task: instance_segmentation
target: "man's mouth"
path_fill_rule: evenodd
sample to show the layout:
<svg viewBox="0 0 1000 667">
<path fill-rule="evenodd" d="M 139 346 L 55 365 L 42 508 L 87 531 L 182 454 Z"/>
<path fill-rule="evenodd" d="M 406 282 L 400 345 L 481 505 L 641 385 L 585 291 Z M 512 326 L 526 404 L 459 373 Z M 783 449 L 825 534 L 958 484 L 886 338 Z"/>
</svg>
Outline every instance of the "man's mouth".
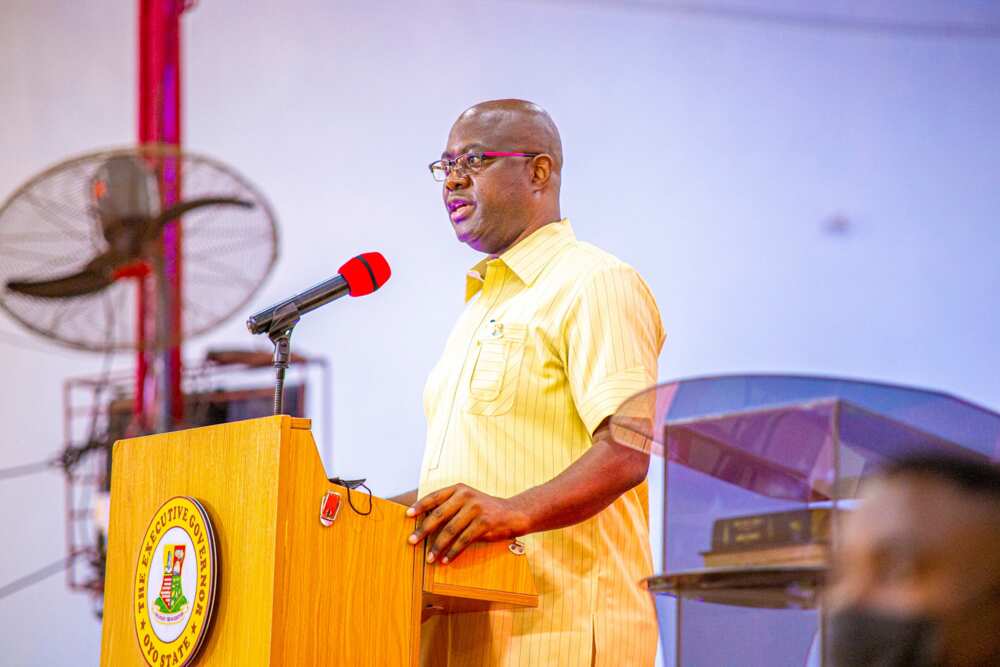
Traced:
<svg viewBox="0 0 1000 667">
<path fill-rule="evenodd" d="M 453 198 L 448 200 L 446 206 L 449 212 L 450 218 L 454 224 L 470 216 L 476 206 L 473 201 L 461 198 Z"/>
</svg>

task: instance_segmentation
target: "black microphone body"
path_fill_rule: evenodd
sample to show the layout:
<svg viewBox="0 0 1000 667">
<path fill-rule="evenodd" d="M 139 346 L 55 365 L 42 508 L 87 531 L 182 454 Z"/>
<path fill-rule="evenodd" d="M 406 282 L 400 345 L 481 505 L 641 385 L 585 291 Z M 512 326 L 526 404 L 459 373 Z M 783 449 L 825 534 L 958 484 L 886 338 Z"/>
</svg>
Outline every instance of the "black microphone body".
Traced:
<svg viewBox="0 0 1000 667">
<path fill-rule="evenodd" d="M 276 318 L 282 319 L 289 311 L 294 312 L 298 315 L 303 315 L 332 301 L 340 298 L 349 294 L 350 288 L 347 280 L 339 274 L 334 277 L 315 285 L 288 299 L 258 312 L 250 316 L 247 322 L 247 326 L 251 334 L 269 333 Z"/>
</svg>

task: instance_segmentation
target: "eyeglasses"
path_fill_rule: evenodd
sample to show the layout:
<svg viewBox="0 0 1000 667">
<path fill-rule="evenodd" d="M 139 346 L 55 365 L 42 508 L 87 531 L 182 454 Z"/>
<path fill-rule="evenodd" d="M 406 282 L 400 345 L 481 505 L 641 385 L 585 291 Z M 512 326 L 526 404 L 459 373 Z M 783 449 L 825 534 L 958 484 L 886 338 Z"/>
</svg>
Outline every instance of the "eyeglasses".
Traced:
<svg viewBox="0 0 1000 667">
<path fill-rule="evenodd" d="M 482 169 L 487 161 L 502 157 L 535 157 L 542 153 L 504 152 L 486 151 L 488 152 L 472 152 L 464 154 L 452 160 L 443 159 L 430 163 L 429 168 L 435 181 L 443 182 L 453 170 L 457 170 L 459 175 L 478 172 Z"/>
</svg>

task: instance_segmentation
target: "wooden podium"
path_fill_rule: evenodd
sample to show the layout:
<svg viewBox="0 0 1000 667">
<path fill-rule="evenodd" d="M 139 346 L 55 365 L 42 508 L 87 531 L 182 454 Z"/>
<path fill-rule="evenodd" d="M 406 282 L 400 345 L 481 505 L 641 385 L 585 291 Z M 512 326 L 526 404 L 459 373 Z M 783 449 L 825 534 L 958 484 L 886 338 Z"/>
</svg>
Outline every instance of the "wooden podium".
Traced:
<svg viewBox="0 0 1000 667">
<path fill-rule="evenodd" d="M 346 489 L 329 483 L 310 431 L 310 420 L 278 416 L 119 441 L 114 446 L 101 665 L 146 665 L 135 625 L 136 572 L 147 529 L 162 503 L 175 496 L 190 496 L 201 503 L 214 526 L 218 570 L 217 593 L 209 629 L 194 663 L 201 665 L 369 665 L 373 667 L 418 665 L 421 618 L 434 613 L 460 613 L 496 607 L 537 606 L 537 597 L 526 557 L 511 553 L 507 543 L 475 544 L 448 566 L 425 565 L 423 548 L 410 546 L 405 540 L 415 527 L 402 505 L 373 497 L 371 515 L 358 515 L 347 504 Z M 338 491 L 345 499 L 334 522 L 326 527 L 320 521 L 321 503 L 327 491 Z M 367 506 L 367 495 L 354 491 L 353 502 L 362 512 Z"/>
</svg>

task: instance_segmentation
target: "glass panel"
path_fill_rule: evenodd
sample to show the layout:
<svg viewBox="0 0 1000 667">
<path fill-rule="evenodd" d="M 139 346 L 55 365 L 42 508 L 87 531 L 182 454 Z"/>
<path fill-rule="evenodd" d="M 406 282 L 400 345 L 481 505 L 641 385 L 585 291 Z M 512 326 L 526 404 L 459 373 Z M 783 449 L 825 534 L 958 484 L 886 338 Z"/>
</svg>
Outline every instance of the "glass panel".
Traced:
<svg viewBox="0 0 1000 667">
<path fill-rule="evenodd" d="M 804 666 L 808 664 L 808 658 L 818 635 L 819 613 L 814 610 L 793 610 L 751 609 L 692 601 L 681 600 L 680 624 L 683 641 L 679 647 L 680 664 L 686 667 L 718 667 L 724 665 L 737 665 L 744 667 Z"/>
<path fill-rule="evenodd" d="M 798 405 L 825 399 L 838 400 L 913 428 L 994 460 L 1000 459 L 1000 415 L 964 400 L 944 393 L 885 384 L 833 378 L 766 375 L 739 375 L 690 379 L 664 384 L 636 395 L 622 406 L 612 423 L 619 430 L 630 431 L 633 439 L 638 431 L 653 443 L 652 449 L 662 454 L 662 427 L 668 423 L 763 408 Z"/>
<path fill-rule="evenodd" d="M 818 593 L 824 579 L 830 550 L 835 546 L 838 511 L 852 506 L 868 476 L 885 462 L 918 452 L 930 451 L 987 460 L 1000 458 L 1000 415 L 946 394 L 903 387 L 831 378 L 762 375 L 704 378 L 666 383 L 628 399 L 612 419 L 612 433 L 617 440 L 664 457 L 662 572 L 646 582 L 656 601 L 666 664 L 701 665 L 818 664 Z"/>
</svg>

